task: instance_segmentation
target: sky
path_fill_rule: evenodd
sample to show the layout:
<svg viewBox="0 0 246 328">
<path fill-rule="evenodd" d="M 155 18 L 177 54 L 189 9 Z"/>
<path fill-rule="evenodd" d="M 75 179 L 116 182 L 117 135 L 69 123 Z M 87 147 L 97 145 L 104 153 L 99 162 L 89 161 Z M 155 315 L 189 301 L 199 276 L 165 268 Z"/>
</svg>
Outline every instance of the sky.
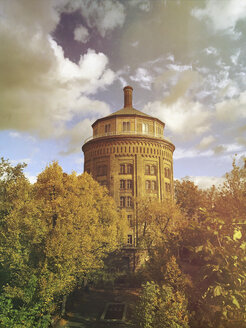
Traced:
<svg viewBox="0 0 246 328">
<path fill-rule="evenodd" d="M 38 174 L 52 161 L 57 160 L 65 172 L 83 173 L 83 154 L 81 150 L 84 140 L 92 135 L 91 124 L 97 119 L 123 108 L 123 87 L 130 84 L 133 88 L 133 107 L 159 119 L 166 123 L 164 134 L 176 147 L 174 154 L 174 179 L 188 177 L 202 188 L 221 183 L 226 172 L 231 171 L 234 155 L 238 164 L 242 165 L 246 152 L 246 1 L 242 0 L 56 0 L 0 0 L 0 154 L 14 165 L 20 162 L 28 163 L 25 173 L 32 183 Z"/>
</svg>

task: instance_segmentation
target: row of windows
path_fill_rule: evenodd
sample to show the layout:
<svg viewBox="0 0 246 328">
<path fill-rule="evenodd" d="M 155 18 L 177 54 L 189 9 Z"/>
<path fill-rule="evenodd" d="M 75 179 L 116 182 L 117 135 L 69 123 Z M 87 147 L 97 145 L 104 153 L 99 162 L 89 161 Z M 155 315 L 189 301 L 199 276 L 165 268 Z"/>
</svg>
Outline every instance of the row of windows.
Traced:
<svg viewBox="0 0 246 328">
<path fill-rule="evenodd" d="M 123 131 L 126 132 L 126 131 L 130 131 L 130 122 L 123 122 L 123 126 L 121 127 L 123 127 Z"/>
<path fill-rule="evenodd" d="M 131 164 L 120 164 L 120 174 L 132 174 L 133 172 L 133 165 Z"/>
<path fill-rule="evenodd" d="M 145 186 L 146 190 L 157 190 L 157 185 L 156 181 L 154 181 L 146 180 L 145 182 Z"/>
<path fill-rule="evenodd" d="M 122 129 L 124 132 L 131 131 L 130 128 L 130 122 L 128 121 L 124 121 L 126 122 L 122 122 Z M 148 133 L 149 131 L 149 124 L 147 123 L 142 123 L 142 132 L 144 133 Z M 105 133 L 107 133 L 111 132 L 111 124 L 106 124 L 105 123 L 104 128 Z M 157 134 L 162 134 L 162 128 L 158 127 L 157 128 Z M 94 130 L 94 134 L 96 135 L 98 134 L 98 130 L 97 126 Z"/>
<path fill-rule="evenodd" d="M 128 197 L 122 196 L 120 198 L 120 207 L 125 208 L 125 207 L 130 208 L 134 207 L 133 206 L 133 204 L 132 197 L 128 196 L 126 196 Z"/>
<path fill-rule="evenodd" d="M 133 189 L 133 180 L 120 180 L 120 189 L 122 190 L 129 189 L 127 190 L 132 189 Z"/>
<path fill-rule="evenodd" d="M 151 147 L 149 148 L 150 147 L 128 146 L 120 146 L 122 147 L 117 147 L 103 148 L 95 150 L 90 154 L 93 155 L 98 155 L 115 153 L 124 152 L 129 153 L 133 152 L 134 153 L 140 153 L 149 154 L 160 155 L 166 158 L 172 159 L 172 155 L 169 152 L 157 149 Z"/>
<path fill-rule="evenodd" d="M 145 175 L 156 175 L 156 166 L 154 165 L 145 165 Z"/>
</svg>

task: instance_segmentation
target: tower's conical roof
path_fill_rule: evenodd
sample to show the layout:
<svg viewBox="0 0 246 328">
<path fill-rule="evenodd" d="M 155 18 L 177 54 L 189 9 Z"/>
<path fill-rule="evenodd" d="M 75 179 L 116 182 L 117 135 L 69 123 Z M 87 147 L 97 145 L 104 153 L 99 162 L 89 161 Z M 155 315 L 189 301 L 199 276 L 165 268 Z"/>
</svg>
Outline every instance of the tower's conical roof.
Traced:
<svg viewBox="0 0 246 328">
<path fill-rule="evenodd" d="M 132 93 L 133 89 L 131 86 L 127 86 L 123 88 L 124 92 L 124 107 L 121 109 L 95 121 L 92 125 L 92 127 L 95 126 L 96 123 L 103 120 L 107 120 L 109 118 L 120 116 L 136 116 L 145 117 L 151 119 L 153 119 L 159 121 L 162 125 L 166 125 L 164 123 L 157 118 L 151 116 L 145 113 L 134 108 L 133 109 L 132 102 Z"/>
<path fill-rule="evenodd" d="M 127 86 L 123 89 L 124 91 L 124 107 L 121 109 L 109 115 L 109 116 L 113 116 L 118 115 L 116 116 L 123 115 L 139 115 L 141 116 L 152 117 L 132 107 L 132 93 L 133 89 L 131 86 Z"/>
</svg>

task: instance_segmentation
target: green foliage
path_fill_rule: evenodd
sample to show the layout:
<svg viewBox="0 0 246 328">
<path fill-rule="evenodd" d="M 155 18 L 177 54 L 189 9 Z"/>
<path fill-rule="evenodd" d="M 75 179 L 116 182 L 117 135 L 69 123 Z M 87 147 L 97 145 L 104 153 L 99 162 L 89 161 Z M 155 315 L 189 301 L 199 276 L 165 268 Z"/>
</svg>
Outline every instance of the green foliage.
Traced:
<svg viewBox="0 0 246 328">
<path fill-rule="evenodd" d="M 188 218 L 191 218 L 199 214 L 199 209 L 204 200 L 204 194 L 194 183 L 186 179 L 181 182 L 178 180 L 175 181 L 175 198 L 177 203 L 184 214 L 188 216 Z"/>
<path fill-rule="evenodd" d="M 7 327 L 47 327 L 49 315 L 57 309 L 62 296 L 69 293 L 86 277 L 102 267 L 104 257 L 110 252 L 118 248 L 124 233 L 121 229 L 124 225 L 113 200 L 108 194 L 107 190 L 92 179 L 90 175 L 65 174 L 56 162 L 50 165 L 39 175 L 36 183 L 32 187 L 22 174 L 22 165 L 12 168 L 7 162 L 3 161 L 0 172 L 2 176 L 2 193 L 0 197 L 6 201 L 2 205 L 2 223 L 0 233 L 0 253 L 2 273 L 5 278 L 5 284 L 2 288 L 2 296 L 1 301 L 3 305 L 0 320 L 1 324 Z"/>
<path fill-rule="evenodd" d="M 141 328 L 188 328 L 188 313 L 186 309 L 187 303 L 184 296 L 179 292 L 175 292 L 172 287 L 166 285 L 160 286 L 152 281 L 153 282 L 147 282 L 143 287 L 140 296 L 139 302 L 136 308 L 136 322 L 135 326 Z"/>
<path fill-rule="evenodd" d="M 178 235 L 180 230 L 183 226 L 187 224 L 187 220 L 182 218 L 182 215 L 178 207 L 171 200 L 167 199 L 165 203 L 161 203 L 157 200 L 152 198 L 144 198 L 142 199 L 137 199 L 138 221 L 139 244 L 149 250 L 154 247 L 158 247 L 158 245 L 162 245 L 171 239 L 175 239 Z"/>
</svg>

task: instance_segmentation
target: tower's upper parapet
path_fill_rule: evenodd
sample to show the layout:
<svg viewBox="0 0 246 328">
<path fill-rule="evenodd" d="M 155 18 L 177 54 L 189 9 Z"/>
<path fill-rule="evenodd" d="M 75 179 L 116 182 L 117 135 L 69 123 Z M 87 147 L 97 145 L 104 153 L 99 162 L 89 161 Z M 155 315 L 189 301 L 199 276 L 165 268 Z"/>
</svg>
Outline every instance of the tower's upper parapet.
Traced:
<svg viewBox="0 0 246 328">
<path fill-rule="evenodd" d="M 121 136 L 119 135 L 137 136 L 141 137 L 141 136 L 164 139 L 163 138 L 165 124 L 157 118 L 150 116 L 132 107 L 132 97 L 133 89 L 130 85 L 123 88 L 124 92 L 124 107 L 121 109 L 105 117 L 99 119 L 95 121 L 92 125 L 93 131 L 93 135 L 88 141 L 92 139 L 111 136 Z"/>
</svg>

